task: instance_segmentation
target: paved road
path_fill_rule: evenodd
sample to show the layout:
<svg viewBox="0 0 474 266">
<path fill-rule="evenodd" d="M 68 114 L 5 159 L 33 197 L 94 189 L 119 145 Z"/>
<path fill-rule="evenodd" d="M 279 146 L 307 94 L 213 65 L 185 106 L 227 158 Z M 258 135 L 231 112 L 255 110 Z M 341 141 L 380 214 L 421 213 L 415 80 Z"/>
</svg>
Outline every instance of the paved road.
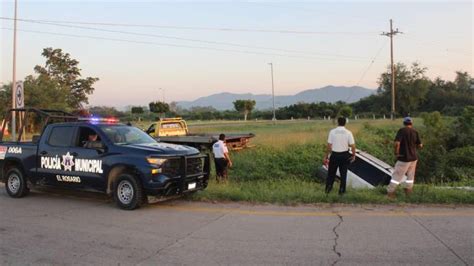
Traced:
<svg viewBox="0 0 474 266">
<path fill-rule="evenodd" d="M 7 196 L 2 183 L 0 187 L 0 265 L 48 264 L 143 265 L 187 265 L 249 264 L 356 265 L 374 264 L 379 265 L 421 264 L 428 265 L 474 265 L 474 207 L 455 207 L 333 206 L 325 205 L 319 206 L 287 207 L 268 205 L 194 203 L 183 201 L 174 201 L 149 205 L 136 211 L 123 211 L 118 209 L 103 195 L 94 193 L 62 191 L 50 189 L 32 192 L 27 198 L 12 199 Z"/>
</svg>

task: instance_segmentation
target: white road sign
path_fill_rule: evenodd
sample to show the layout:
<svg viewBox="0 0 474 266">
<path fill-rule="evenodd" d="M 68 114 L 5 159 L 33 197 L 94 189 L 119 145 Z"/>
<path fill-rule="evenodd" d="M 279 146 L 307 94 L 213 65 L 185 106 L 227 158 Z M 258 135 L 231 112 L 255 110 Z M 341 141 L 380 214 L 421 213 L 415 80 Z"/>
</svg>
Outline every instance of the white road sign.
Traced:
<svg viewBox="0 0 474 266">
<path fill-rule="evenodd" d="M 16 108 L 24 108 L 24 96 L 23 81 L 17 81 L 16 86 Z"/>
</svg>

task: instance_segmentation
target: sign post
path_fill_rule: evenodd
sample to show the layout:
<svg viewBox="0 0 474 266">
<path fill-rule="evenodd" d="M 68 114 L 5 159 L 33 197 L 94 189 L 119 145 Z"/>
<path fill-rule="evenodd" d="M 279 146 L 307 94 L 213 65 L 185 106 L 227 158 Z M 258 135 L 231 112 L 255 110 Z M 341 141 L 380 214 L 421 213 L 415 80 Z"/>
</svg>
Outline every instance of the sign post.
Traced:
<svg viewBox="0 0 474 266">
<path fill-rule="evenodd" d="M 15 87 L 15 104 L 16 108 L 24 108 L 24 90 L 23 81 L 17 81 Z M 25 123 L 24 118 L 25 120 L 24 114 L 26 113 L 22 112 L 18 112 L 19 116 L 19 126 L 18 124 L 19 133 L 21 136 L 21 140 L 24 140 L 25 136 L 24 128 L 23 127 L 23 123 Z"/>
</svg>

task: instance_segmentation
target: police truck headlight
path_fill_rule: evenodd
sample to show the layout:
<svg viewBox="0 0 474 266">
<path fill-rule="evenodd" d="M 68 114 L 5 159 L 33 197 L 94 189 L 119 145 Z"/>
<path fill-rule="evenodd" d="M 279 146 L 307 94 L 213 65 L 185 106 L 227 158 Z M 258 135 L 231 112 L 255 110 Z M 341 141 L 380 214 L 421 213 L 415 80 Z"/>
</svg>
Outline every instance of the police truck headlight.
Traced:
<svg viewBox="0 0 474 266">
<path fill-rule="evenodd" d="M 151 169 L 151 173 L 152 175 L 156 175 L 162 173 L 163 171 L 162 167 L 167 160 L 168 159 L 159 158 L 155 158 L 150 157 L 146 158 L 149 164 L 152 165 L 153 169 Z"/>
<path fill-rule="evenodd" d="M 147 158 L 148 163 L 153 164 L 151 165 L 156 165 L 160 167 L 167 161 L 167 159 L 159 158 L 154 158 L 148 157 L 150 158 Z"/>
</svg>

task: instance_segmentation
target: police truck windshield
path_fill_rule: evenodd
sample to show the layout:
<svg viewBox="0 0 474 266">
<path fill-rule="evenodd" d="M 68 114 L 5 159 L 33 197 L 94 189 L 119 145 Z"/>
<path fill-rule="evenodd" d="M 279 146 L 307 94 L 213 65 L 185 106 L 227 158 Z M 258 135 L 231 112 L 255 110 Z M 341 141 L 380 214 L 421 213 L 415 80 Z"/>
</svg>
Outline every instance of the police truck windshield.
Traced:
<svg viewBox="0 0 474 266">
<path fill-rule="evenodd" d="M 147 134 L 141 130 L 135 127 L 128 126 L 122 125 L 101 125 L 99 126 L 111 141 L 115 144 L 120 145 L 141 144 L 156 143 L 156 140 L 155 140 Z"/>
</svg>

